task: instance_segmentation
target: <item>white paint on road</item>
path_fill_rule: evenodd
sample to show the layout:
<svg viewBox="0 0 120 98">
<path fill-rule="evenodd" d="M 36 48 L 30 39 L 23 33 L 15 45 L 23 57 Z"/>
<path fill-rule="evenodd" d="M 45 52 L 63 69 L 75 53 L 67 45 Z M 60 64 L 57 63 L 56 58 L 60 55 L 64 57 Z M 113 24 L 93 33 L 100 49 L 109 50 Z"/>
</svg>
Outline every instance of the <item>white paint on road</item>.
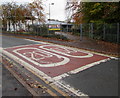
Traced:
<svg viewBox="0 0 120 98">
<path fill-rule="evenodd" d="M 69 48 L 61 47 L 63 46 L 53 45 L 44 45 L 40 46 L 40 48 L 54 52 L 62 54 L 70 57 L 81 58 L 89 58 L 93 56 L 93 54 L 83 51 L 73 49 Z M 70 53 L 77 53 L 80 52 L 87 54 L 88 55 L 82 56 L 78 56 L 70 55 Z M 45 47 L 50 46 L 57 47 L 55 48 L 51 48 L 49 49 Z M 63 48 L 64 52 L 59 50 L 62 50 Z"/>
<path fill-rule="evenodd" d="M 68 91 L 69 91 L 76 95 L 77 96 L 84 96 L 85 97 L 86 96 L 87 98 L 88 95 L 82 92 L 78 89 L 76 89 L 68 84 L 69 83 L 66 83 L 60 80 L 61 81 L 58 81 L 54 82 L 54 84 L 63 89 L 67 92 Z"/>
<path fill-rule="evenodd" d="M 59 55 L 46 51 L 36 48 L 32 48 L 28 47 L 30 48 L 21 48 L 13 50 L 13 52 L 17 54 L 26 59 L 34 64 L 35 64 L 41 67 L 53 67 L 63 65 L 69 62 L 71 60 L 69 58 Z M 36 58 L 33 58 L 33 53 L 36 54 L 33 52 L 37 52 L 35 51 L 40 52 L 41 52 L 50 56 L 46 57 L 46 58 L 50 58 L 52 56 L 56 56 L 59 60 L 59 58 L 63 59 L 63 61 L 54 63 L 50 62 L 47 64 L 41 64 L 37 62 L 35 60 L 31 60 Z M 20 53 L 17 51 L 24 50 L 26 49 L 26 51 L 30 50 L 31 49 L 36 50 L 30 53 L 32 54 L 30 54 L 32 59 L 31 59 Z M 37 58 L 35 59 L 42 60 L 43 59 L 43 55 L 42 58 Z M 29 52 L 24 52 L 27 53 Z M 40 56 L 40 53 L 39 54 Z M 44 57 L 45 57 L 45 56 L 44 55 Z"/>
<path fill-rule="evenodd" d="M 43 77 L 43 78 L 47 80 L 45 81 L 51 82 L 55 85 L 61 88 L 66 90 L 66 92 L 69 92 L 70 91 L 77 96 L 84 96 L 82 95 L 89 96 L 81 92 L 78 93 L 78 90 L 77 90 L 72 87 L 68 87 L 62 83 L 55 82 L 57 81 L 53 79 L 55 78 L 53 78 L 49 77 L 49 76 L 36 68 L 24 61 L 10 53 L 4 50 L 3 49 L 3 53 L 8 56 L 12 58 L 12 59 L 16 61 L 20 64 L 22 65 L 27 69 L 33 73 L 37 74 L 39 76 Z M 60 81 L 59 80 L 59 82 L 60 82 Z M 62 85 L 62 86 L 61 87 L 61 85 Z"/>
<path fill-rule="evenodd" d="M 110 57 L 112 59 L 114 59 L 119 60 L 117 59 L 119 58 L 108 55 L 100 53 L 99 53 L 92 51 L 82 49 L 74 48 L 76 47 L 65 46 L 63 44 L 62 47 L 72 48 L 78 50 L 80 50 L 84 52 L 95 54 L 103 56 Z M 48 44 L 61 46 L 61 45 L 56 44 L 48 42 L 37 41 L 30 39 L 25 39 L 25 40 L 39 43 L 42 44 L 40 43 L 44 44 Z"/>
<path fill-rule="evenodd" d="M 75 74 L 79 72 L 83 71 L 94 66 L 107 61 L 111 59 L 109 58 L 107 59 L 106 59 L 94 62 L 95 63 L 88 64 L 77 69 L 73 70 L 67 73 L 71 74 Z"/>
<path fill-rule="evenodd" d="M 103 54 L 97 53 L 92 52 L 83 50 L 81 49 L 73 48 L 71 49 L 75 50 L 73 49 L 81 51 L 85 53 L 87 53 L 88 58 L 89 57 L 93 55 L 90 55 L 93 53 L 99 55 L 110 57 L 110 58 L 99 61 L 97 62 L 92 63 L 77 69 L 71 71 L 63 74 L 59 76 L 57 76 L 53 78 L 52 78 L 43 72 L 34 67 L 28 63 L 19 58 L 8 52 L 4 50 L 3 49 L 3 53 L 12 58 L 16 61 L 22 65 L 27 69 L 42 77 L 48 81 L 50 82 L 54 82 L 52 83 L 58 86 L 58 87 L 66 89 L 66 91 L 70 91 L 72 92 L 77 96 L 88 96 L 88 95 L 83 93 L 79 90 L 77 90 L 71 86 L 66 83 L 64 83 L 60 80 L 64 77 L 66 77 L 70 75 L 71 74 L 75 74 L 86 69 L 101 63 L 101 62 L 105 62 L 111 58 L 113 59 L 117 59 L 114 57 L 108 56 Z M 61 58 L 64 58 L 63 62 L 64 61 L 65 62 L 60 63 L 62 64 L 69 62 L 69 59 L 65 58 L 64 57 L 65 56 L 60 56 L 58 55 L 47 51 L 47 52 L 40 49 L 37 50 L 40 51 L 41 51 L 50 55 L 54 55 Z M 55 45 L 60 47 L 64 47 L 68 49 L 68 47 L 54 44 L 50 44 L 53 45 Z M 39 41 L 36 41 L 27 39 L 28 41 L 32 41 L 41 43 L 43 43 Z M 19 54 L 20 55 L 22 55 L 17 52 L 19 50 L 15 50 L 17 51 L 13 51 Z M 43 42 L 44 43 L 42 44 L 48 44 L 47 42 Z M 59 66 L 60 62 L 55 64 L 59 64 L 56 66 Z M 57 53 L 59 52 L 57 51 L 52 51 Z M 38 64 L 36 61 L 37 64 L 42 66 L 42 64 Z M 46 67 L 50 66 L 46 64 Z M 24 46 L 29 46 L 27 45 L 21 45 Z M 18 46 L 16 47 L 20 47 L 22 46 Z M 34 58 L 32 55 L 33 59 L 34 59 Z M 40 47 L 43 48 L 45 47 Z M 22 57 L 24 56 L 23 54 Z M 66 55 L 69 56 L 71 55 Z M 60 51 L 59 53 L 61 53 Z M 31 60 L 30 58 L 29 60 Z M 51 66 L 53 66 L 52 64 Z M 66 61 L 67 59 L 67 62 Z"/>
<path fill-rule="evenodd" d="M 85 70 L 92 67 L 101 63 L 106 62 L 110 60 L 110 58 L 102 60 L 89 64 L 86 65 L 76 69 L 63 74 L 55 77 L 52 79 L 56 80 L 59 80 L 68 76 L 71 74 L 76 74 Z"/>
</svg>

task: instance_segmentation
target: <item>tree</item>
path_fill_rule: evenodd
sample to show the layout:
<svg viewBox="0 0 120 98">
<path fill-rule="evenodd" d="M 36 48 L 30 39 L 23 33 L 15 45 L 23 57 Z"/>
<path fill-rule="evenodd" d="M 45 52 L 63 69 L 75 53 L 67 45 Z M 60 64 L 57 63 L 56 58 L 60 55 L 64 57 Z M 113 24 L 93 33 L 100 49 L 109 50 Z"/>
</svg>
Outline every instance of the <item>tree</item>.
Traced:
<svg viewBox="0 0 120 98">
<path fill-rule="evenodd" d="M 19 27 L 19 29 L 22 29 L 21 24 L 25 24 L 25 27 L 27 27 L 27 24 L 26 24 L 28 20 L 31 20 L 33 24 L 33 21 L 37 18 L 39 22 L 44 22 L 45 20 L 44 14 L 43 12 L 44 10 L 42 6 L 42 1 L 40 0 L 35 0 L 31 3 L 29 3 L 25 5 L 21 4 L 22 5 L 18 5 L 14 2 L 3 4 L 2 5 L 3 12 L 2 17 L 2 24 L 4 28 L 5 32 L 7 30 L 11 31 L 10 28 L 12 24 L 13 27 L 15 32 L 17 29 L 17 24 Z"/>
<path fill-rule="evenodd" d="M 74 13 L 72 14 L 72 18 L 75 22 L 76 23 L 97 22 L 104 23 L 102 22 L 111 23 L 120 22 L 120 16 L 119 18 L 120 8 L 120 2 L 79 2 L 75 4 L 70 5 L 72 6 L 68 6 L 67 5 L 66 10 L 70 9 L 74 10 Z"/>
<path fill-rule="evenodd" d="M 42 1 L 40 0 L 33 0 L 33 2 L 28 5 L 29 10 L 31 10 L 31 14 L 34 16 L 37 16 L 34 18 L 35 17 L 31 17 L 32 19 L 32 25 L 33 23 L 33 19 L 34 21 L 36 17 L 37 18 L 40 24 L 40 22 L 44 22 L 43 23 L 45 22 L 45 17 L 43 11 L 44 13 L 44 7 L 43 9 Z"/>
<path fill-rule="evenodd" d="M 3 11 L 2 18 L 3 27 L 5 27 L 2 29 L 7 30 L 7 23 L 8 25 L 8 30 L 10 30 L 11 18 L 11 3 L 6 3 L 8 4 L 3 4 L 2 7 Z"/>
</svg>

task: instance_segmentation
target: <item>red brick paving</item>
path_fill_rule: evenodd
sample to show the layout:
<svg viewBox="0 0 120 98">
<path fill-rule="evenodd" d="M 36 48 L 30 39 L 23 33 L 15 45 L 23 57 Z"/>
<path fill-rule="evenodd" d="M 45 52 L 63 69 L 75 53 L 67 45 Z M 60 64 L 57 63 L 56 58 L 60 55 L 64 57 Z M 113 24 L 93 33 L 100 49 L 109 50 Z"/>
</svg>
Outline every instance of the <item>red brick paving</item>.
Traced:
<svg viewBox="0 0 120 98">
<path fill-rule="evenodd" d="M 76 69 L 86 65 L 89 64 L 102 60 L 107 59 L 108 57 L 95 54 L 94 53 L 92 57 L 84 58 L 71 57 L 74 56 L 84 56 L 89 54 L 81 52 L 80 51 L 76 52 L 72 51 L 72 53 L 67 53 L 66 50 L 62 49 L 62 47 L 60 48 L 56 46 L 50 46 L 46 47 L 47 49 L 54 48 L 54 50 L 57 49 L 56 51 L 61 51 L 59 52 L 70 54 L 68 55 L 63 55 L 65 54 L 58 53 L 54 51 L 54 52 L 50 50 L 46 50 L 39 47 L 44 45 L 45 44 L 41 44 L 39 45 L 35 45 L 23 46 L 10 48 L 4 49 L 8 52 L 19 58 L 24 61 L 28 63 L 32 66 L 33 66 L 39 70 L 43 72 L 49 76 L 52 77 L 58 76 L 62 74 Z M 64 60 L 66 58 L 70 59 L 69 60 L 69 62 L 66 62 L 66 63 L 62 65 L 62 64 L 58 66 L 49 66 L 49 64 L 54 64 L 52 63 L 56 64 Z M 16 51 L 22 55 L 20 55 L 14 52 L 14 50 L 18 49 L 22 49 L 20 48 L 27 48 L 25 49 Z M 35 52 L 34 55 L 29 54 L 29 52 L 33 52 L 33 51 Z M 42 66 L 38 65 L 35 63 L 33 62 L 36 62 L 40 64 L 44 65 Z M 36 52 L 36 49 L 41 49 L 41 51 L 37 50 Z M 48 64 L 48 67 L 44 66 L 46 64 Z M 29 49 L 31 48 L 37 48 L 35 49 Z M 26 57 L 30 59 L 28 59 L 24 58 Z M 47 51 L 45 54 L 44 51 Z M 51 53 L 53 54 L 49 54 L 49 52 Z M 61 56 L 60 58 L 57 56 Z M 54 56 L 49 56 L 52 55 Z M 72 55 L 72 56 L 70 56 L 69 55 Z M 57 55 L 54 55 L 55 54 Z M 42 58 L 43 57 L 45 58 Z M 41 58 L 43 59 L 40 59 Z"/>
</svg>

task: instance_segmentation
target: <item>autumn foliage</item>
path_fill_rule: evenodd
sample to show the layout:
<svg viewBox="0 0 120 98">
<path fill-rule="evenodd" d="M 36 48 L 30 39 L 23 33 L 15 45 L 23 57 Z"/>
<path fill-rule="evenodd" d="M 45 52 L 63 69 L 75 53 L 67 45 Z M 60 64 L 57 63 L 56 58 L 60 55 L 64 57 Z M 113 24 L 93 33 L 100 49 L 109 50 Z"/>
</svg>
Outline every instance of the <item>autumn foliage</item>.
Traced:
<svg viewBox="0 0 120 98">
<path fill-rule="evenodd" d="M 120 20 L 119 14 L 120 12 L 120 2 L 81 2 L 78 0 L 72 0 L 72 3 L 68 3 L 70 1 L 68 0 L 68 1 L 66 5 L 66 11 L 70 11 L 73 13 L 68 15 L 70 15 L 69 20 L 73 20 L 76 24 L 83 23 L 87 23 L 91 22 L 96 23 L 116 23 L 118 22 L 119 24 Z"/>
</svg>

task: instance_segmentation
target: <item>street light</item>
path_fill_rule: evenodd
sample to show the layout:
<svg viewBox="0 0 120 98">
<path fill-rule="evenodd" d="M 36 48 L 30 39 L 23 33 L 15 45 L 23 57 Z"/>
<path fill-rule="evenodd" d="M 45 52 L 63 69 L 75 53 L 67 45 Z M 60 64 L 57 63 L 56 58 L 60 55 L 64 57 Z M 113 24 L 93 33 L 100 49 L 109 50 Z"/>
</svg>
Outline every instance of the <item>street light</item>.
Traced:
<svg viewBox="0 0 120 98">
<path fill-rule="evenodd" d="M 54 5 L 54 3 L 49 3 L 49 21 L 50 19 L 50 5 Z"/>
<path fill-rule="evenodd" d="M 48 28 L 48 32 L 49 34 L 49 30 L 50 18 L 50 5 L 54 5 L 54 3 L 49 3 L 49 19 Z"/>
</svg>

